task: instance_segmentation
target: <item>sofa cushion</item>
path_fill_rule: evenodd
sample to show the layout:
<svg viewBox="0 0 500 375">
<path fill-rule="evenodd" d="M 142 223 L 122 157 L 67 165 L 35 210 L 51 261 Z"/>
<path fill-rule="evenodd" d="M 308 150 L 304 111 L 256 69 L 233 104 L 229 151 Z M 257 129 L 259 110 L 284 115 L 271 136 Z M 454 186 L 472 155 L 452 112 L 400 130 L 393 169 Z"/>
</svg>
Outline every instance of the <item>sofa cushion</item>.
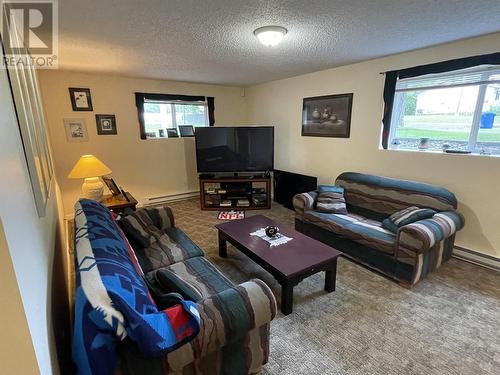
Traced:
<svg viewBox="0 0 500 375">
<path fill-rule="evenodd" d="M 382 227 L 382 223 L 378 221 L 368 219 L 360 215 L 348 213 L 347 215 L 339 214 L 330 214 L 313 211 L 304 212 L 303 219 L 305 221 L 317 225 L 356 242 L 389 254 L 394 254 L 396 243 L 396 234 Z"/>
<path fill-rule="evenodd" d="M 344 197 L 344 190 L 342 187 L 321 185 L 317 188 L 319 193 L 316 202 L 316 210 L 320 212 L 331 213 L 343 214 L 347 214 L 346 204 Z"/>
<path fill-rule="evenodd" d="M 206 298 L 234 286 L 235 285 L 218 270 L 204 257 L 196 257 L 171 265 L 165 268 L 173 273 L 186 283 L 188 283 L 191 288 L 195 289 L 202 298 Z M 148 273 L 147 278 L 155 277 L 152 273 Z"/>
<path fill-rule="evenodd" d="M 189 300 L 196 302 L 202 299 L 202 296 L 195 287 L 185 280 L 182 279 L 177 275 L 173 272 L 167 269 L 159 269 L 155 274 L 155 278 L 157 282 L 162 289 L 166 293 L 173 293 L 171 292 L 179 293 L 184 299 Z"/>
<path fill-rule="evenodd" d="M 165 230 L 155 241 L 148 246 L 140 249 L 135 249 L 136 254 L 140 264 L 145 273 L 194 257 L 203 256 L 203 252 L 183 231 L 176 227 L 165 228 Z"/>
<path fill-rule="evenodd" d="M 393 232 L 397 232 L 400 227 L 420 220 L 427 219 L 433 217 L 437 212 L 431 209 L 421 208 L 414 206 L 412 206 L 396 212 L 382 222 L 383 227 Z"/>
<path fill-rule="evenodd" d="M 175 226 L 173 213 L 169 207 L 163 206 L 158 207 L 148 207 L 144 209 L 149 216 L 155 226 L 161 230 L 164 230 L 170 227 L 174 227 Z"/>
<path fill-rule="evenodd" d="M 145 209 L 141 209 L 129 215 L 125 216 L 120 220 L 120 224 L 127 237 L 131 237 L 135 243 L 139 244 L 142 247 L 146 247 L 157 241 L 158 238 L 162 236 L 162 232 L 155 224 Z"/>
<path fill-rule="evenodd" d="M 317 191 L 318 193 L 327 192 L 331 192 L 344 193 L 344 188 L 340 186 L 332 185 L 318 185 Z"/>
</svg>

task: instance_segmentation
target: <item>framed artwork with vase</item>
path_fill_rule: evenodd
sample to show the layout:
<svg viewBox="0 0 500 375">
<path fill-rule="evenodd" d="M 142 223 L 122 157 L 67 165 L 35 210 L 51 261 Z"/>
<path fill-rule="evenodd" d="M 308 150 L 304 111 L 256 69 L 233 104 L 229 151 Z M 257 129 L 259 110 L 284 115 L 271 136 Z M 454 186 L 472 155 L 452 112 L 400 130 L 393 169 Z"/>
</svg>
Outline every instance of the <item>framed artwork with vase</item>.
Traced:
<svg viewBox="0 0 500 375">
<path fill-rule="evenodd" d="M 302 136 L 331 137 L 346 138 L 350 138 L 350 127 L 352 107 L 353 93 L 332 95 L 304 98 L 303 101 L 302 127 Z"/>
</svg>

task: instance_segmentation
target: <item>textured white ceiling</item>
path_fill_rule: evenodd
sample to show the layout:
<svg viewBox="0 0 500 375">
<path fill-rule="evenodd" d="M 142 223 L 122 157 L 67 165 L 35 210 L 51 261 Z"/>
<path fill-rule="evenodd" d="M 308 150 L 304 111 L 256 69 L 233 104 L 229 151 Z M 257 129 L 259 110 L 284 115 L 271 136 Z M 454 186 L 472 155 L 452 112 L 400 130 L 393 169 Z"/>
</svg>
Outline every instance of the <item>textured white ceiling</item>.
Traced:
<svg viewBox="0 0 500 375">
<path fill-rule="evenodd" d="M 500 30 L 500 0 L 282 0 L 276 1 L 260 0 L 59 0 L 60 69 L 109 73 L 132 76 L 235 85 L 248 85 L 292 76 L 336 66 L 493 32 Z M 252 33 L 256 27 L 274 24 L 286 27 L 290 31 L 279 46 L 272 48 L 261 46 Z"/>
</svg>

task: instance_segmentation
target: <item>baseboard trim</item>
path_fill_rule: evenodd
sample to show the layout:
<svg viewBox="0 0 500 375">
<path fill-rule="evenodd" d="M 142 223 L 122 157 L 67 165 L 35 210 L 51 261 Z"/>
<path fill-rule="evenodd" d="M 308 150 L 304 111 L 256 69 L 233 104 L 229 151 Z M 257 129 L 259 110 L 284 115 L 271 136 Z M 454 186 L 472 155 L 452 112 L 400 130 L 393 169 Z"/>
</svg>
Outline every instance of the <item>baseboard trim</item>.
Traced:
<svg viewBox="0 0 500 375">
<path fill-rule="evenodd" d="M 468 249 L 459 246 L 455 246 L 453 251 L 452 256 L 458 259 L 466 261 L 474 264 L 500 272 L 500 259 L 489 255 L 484 254 Z"/>
<path fill-rule="evenodd" d="M 146 198 L 142 203 L 142 206 L 149 206 L 172 202 L 177 201 L 189 199 L 200 196 L 199 195 L 199 191 L 196 191 L 192 192 L 178 194 L 166 195 Z"/>
</svg>

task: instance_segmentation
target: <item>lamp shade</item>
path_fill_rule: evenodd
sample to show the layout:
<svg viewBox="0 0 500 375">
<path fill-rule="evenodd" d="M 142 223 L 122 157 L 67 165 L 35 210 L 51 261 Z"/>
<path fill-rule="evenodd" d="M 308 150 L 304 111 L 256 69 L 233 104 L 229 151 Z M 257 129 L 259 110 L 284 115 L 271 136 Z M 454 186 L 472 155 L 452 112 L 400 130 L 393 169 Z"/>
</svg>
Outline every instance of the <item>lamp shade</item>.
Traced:
<svg viewBox="0 0 500 375">
<path fill-rule="evenodd" d="M 98 177 L 110 174 L 112 171 L 103 163 L 99 159 L 93 155 L 82 155 L 71 171 L 68 176 L 68 178 L 73 179 L 78 179 L 94 177 Z"/>
</svg>

